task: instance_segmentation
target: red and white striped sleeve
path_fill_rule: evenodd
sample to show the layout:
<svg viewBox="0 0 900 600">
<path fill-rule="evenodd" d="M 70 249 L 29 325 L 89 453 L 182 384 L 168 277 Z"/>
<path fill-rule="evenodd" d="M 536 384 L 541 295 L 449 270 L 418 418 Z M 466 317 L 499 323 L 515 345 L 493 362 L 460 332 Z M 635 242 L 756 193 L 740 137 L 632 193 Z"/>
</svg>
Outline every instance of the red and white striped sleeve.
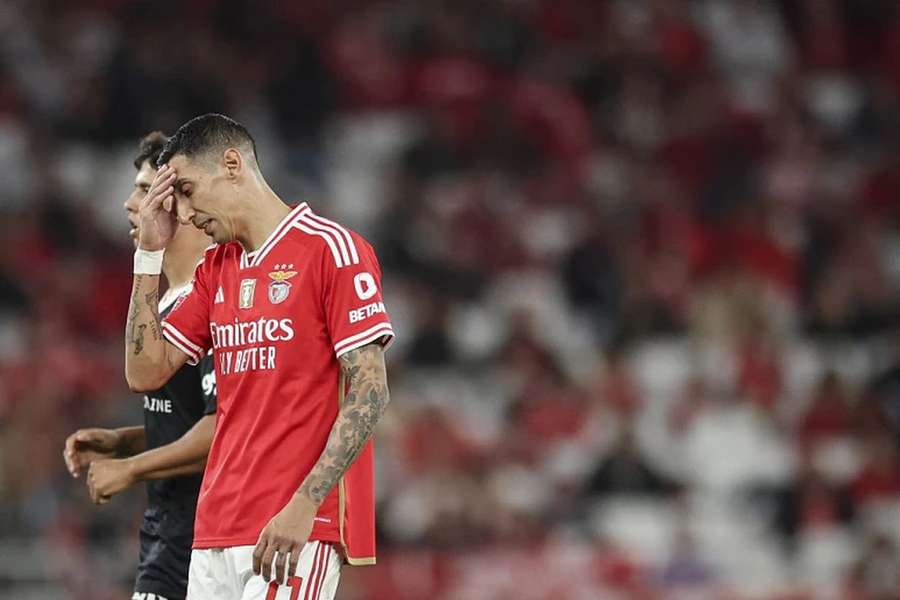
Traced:
<svg viewBox="0 0 900 600">
<path fill-rule="evenodd" d="M 381 271 L 374 250 L 360 235 L 340 227 L 323 255 L 321 271 L 323 290 L 323 299 L 328 331 L 335 355 L 339 357 L 345 353 L 370 343 L 377 342 L 387 348 L 394 340 L 394 331 L 383 301 L 381 285 Z"/>
<path fill-rule="evenodd" d="M 182 296 L 162 322 L 162 332 L 165 339 L 188 356 L 188 364 L 197 365 L 205 355 L 211 346 L 211 337 L 209 327 L 209 316 L 210 300 L 205 279 L 204 260 L 196 267 L 191 289 L 188 293 Z"/>
</svg>

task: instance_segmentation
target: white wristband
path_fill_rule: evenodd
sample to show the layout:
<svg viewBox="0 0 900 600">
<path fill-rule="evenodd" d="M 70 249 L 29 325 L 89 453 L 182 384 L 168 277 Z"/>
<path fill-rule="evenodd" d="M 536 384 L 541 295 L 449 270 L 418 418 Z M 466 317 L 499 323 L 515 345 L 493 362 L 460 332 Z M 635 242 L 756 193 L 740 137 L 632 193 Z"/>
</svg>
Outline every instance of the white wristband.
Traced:
<svg viewBox="0 0 900 600">
<path fill-rule="evenodd" d="M 164 253 L 164 250 L 154 251 L 149 251 L 138 248 L 135 252 L 134 257 L 134 261 L 133 274 L 159 275 L 161 272 Z"/>
</svg>

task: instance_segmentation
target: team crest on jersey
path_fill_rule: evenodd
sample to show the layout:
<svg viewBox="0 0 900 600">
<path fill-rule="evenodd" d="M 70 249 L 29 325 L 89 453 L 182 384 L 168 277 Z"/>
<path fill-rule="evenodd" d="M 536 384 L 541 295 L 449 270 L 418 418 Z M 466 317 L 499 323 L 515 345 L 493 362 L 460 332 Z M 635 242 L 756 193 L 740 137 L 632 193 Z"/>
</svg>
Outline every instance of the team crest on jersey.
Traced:
<svg viewBox="0 0 900 600">
<path fill-rule="evenodd" d="M 253 307 L 254 295 L 256 280 L 254 279 L 243 279 L 241 282 L 239 297 L 239 307 L 242 309 L 247 309 Z"/>
<path fill-rule="evenodd" d="M 297 272 L 293 270 L 293 264 L 284 264 L 282 265 L 275 265 L 276 270 L 268 274 L 272 280 L 268 287 L 268 298 L 272 304 L 279 304 L 286 300 L 290 292 L 291 284 L 288 280 L 295 276 Z"/>
</svg>

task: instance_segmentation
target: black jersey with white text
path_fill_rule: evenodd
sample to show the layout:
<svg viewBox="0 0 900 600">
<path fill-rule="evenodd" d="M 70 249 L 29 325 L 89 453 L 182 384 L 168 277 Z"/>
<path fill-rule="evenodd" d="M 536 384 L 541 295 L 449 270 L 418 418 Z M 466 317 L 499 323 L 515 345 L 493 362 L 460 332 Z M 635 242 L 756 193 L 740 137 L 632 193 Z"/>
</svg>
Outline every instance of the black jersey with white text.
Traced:
<svg viewBox="0 0 900 600">
<path fill-rule="evenodd" d="M 148 502 L 140 530 L 140 555 L 135 587 L 136 592 L 157 594 L 171 600 L 185 599 L 197 500 L 202 480 L 202 474 L 147 481 Z M 148 450 L 162 446 L 178 440 L 204 416 L 216 412 L 216 384 L 212 356 L 208 355 L 196 366 L 185 365 L 160 389 L 146 394 L 143 400 L 145 433 Z M 161 316 L 165 316 L 176 302 L 165 299 L 160 305 Z M 186 288 L 169 296 L 179 298 L 190 290 Z"/>
</svg>

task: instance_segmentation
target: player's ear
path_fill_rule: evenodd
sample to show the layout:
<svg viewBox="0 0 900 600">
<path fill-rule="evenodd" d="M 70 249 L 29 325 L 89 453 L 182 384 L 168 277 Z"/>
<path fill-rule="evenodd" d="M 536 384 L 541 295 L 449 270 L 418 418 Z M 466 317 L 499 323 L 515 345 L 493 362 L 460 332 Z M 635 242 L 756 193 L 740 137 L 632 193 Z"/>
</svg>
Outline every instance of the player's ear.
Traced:
<svg viewBox="0 0 900 600">
<path fill-rule="evenodd" d="M 243 158 L 238 150 L 234 148 L 229 148 L 224 152 L 223 159 L 226 172 L 230 179 L 237 179 L 244 167 L 244 163 Z"/>
</svg>

